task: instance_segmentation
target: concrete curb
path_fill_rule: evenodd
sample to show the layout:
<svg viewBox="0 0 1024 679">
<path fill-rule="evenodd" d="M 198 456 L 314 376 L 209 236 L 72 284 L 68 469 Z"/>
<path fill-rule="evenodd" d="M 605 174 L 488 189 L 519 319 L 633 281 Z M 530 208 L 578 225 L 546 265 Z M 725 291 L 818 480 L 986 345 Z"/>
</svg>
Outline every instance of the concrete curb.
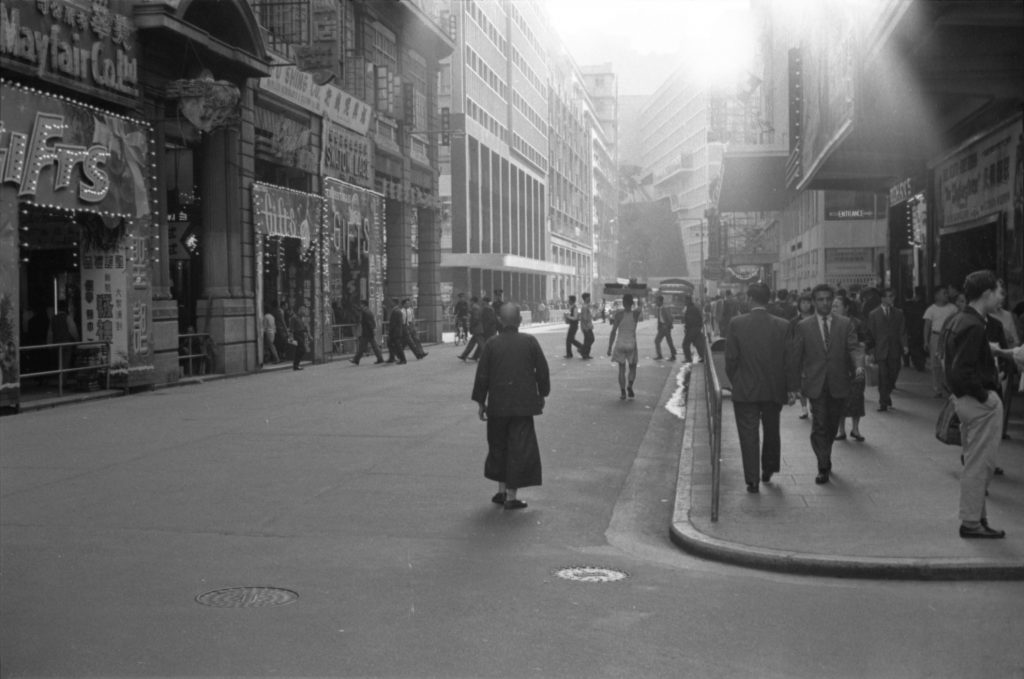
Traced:
<svg viewBox="0 0 1024 679">
<path fill-rule="evenodd" d="M 984 559 L 938 558 L 863 557 L 839 555 L 826 555 L 773 549 L 723 540 L 701 532 L 690 519 L 691 505 L 691 482 L 694 458 L 694 442 L 696 430 L 707 427 L 706 406 L 703 396 L 703 363 L 701 370 L 691 370 L 686 402 L 685 427 L 678 474 L 675 505 L 670 532 L 670 539 L 685 551 L 699 557 L 745 567 L 776 572 L 849 578 L 919 580 L 1024 580 L 1024 563 Z M 690 398 L 695 391 L 699 398 Z"/>
</svg>

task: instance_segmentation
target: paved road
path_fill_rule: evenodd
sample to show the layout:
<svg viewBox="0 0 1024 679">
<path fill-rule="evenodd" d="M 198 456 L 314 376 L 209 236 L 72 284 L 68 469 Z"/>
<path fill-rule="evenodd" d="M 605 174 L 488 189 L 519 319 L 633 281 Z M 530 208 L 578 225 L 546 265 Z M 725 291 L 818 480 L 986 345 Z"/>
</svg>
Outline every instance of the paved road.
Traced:
<svg viewBox="0 0 1024 679">
<path fill-rule="evenodd" d="M 0 418 L 0 672 L 4 676 L 740 677 L 1024 677 L 1022 583 L 891 583 L 777 575 L 697 560 L 679 551 L 668 539 L 681 438 L 680 421 L 668 408 L 678 365 L 642 359 L 636 401 L 620 402 L 613 369 L 603 360 L 566 362 L 557 328 L 539 335 L 551 361 L 554 390 L 538 426 L 545 466 L 545 486 L 521 492 L 530 508 L 506 513 L 488 502 L 494 486 L 482 478 L 483 428 L 468 397 L 474 367 L 458 362 L 451 347 L 432 347 L 428 358 L 404 367 L 332 364 L 214 382 Z M 299 600 L 277 607 L 214 608 L 196 603 L 197 594 L 241 586 L 274 586 L 297 592 Z M 578 564 L 628 572 L 623 581 L 597 584 L 561 580 L 553 571 Z M 654 327 L 644 324 L 640 341 L 650 343 Z M 607 326 L 599 326 L 598 347 L 606 346 Z"/>
</svg>

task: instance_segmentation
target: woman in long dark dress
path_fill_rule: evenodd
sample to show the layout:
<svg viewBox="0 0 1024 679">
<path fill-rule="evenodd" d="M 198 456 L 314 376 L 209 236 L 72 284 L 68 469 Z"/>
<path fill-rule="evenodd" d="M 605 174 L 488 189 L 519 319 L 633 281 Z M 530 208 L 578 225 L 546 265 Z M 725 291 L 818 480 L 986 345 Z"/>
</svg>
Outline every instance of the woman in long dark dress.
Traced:
<svg viewBox="0 0 1024 679">
<path fill-rule="evenodd" d="M 859 442 L 865 441 L 859 430 L 860 419 L 865 416 L 865 393 L 866 381 L 862 373 L 853 379 L 850 393 L 845 403 L 843 417 L 840 422 L 836 440 L 843 440 L 847 439 L 846 430 L 846 419 L 851 418 L 850 437 Z M 864 335 L 863 324 L 856 314 L 853 302 L 846 297 L 836 297 L 833 303 L 833 315 L 849 317 L 857 334 L 858 342 L 863 346 L 865 339 Z M 855 366 L 850 367 L 852 371 L 861 366 Z"/>
</svg>

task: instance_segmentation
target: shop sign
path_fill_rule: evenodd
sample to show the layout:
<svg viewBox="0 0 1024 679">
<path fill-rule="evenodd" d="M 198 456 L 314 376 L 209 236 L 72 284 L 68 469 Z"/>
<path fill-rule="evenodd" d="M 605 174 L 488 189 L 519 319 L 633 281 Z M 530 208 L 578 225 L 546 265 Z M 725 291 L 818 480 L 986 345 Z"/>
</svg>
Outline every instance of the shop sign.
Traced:
<svg viewBox="0 0 1024 679">
<path fill-rule="evenodd" d="M 310 246 L 314 234 L 319 231 L 322 199 L 315 195 L 260 183 L 253 183 L 252 189 L 254 220 L 257 233 L 274 236 L 300 239 L 304 250 Z"/>
<path fill-rule="evenodd" d="M 913 183 L 911 178 L 907 178 L 889 189 L 889 207 L 894 206 L 907 201 L 914 195 L 913 188 Z"/>
<path fill-rule="evenodd" d="M 331 121 L 365 135 L 368 131 L 372 115 L 370 106 L 332 84 L 317 85 L 312 75 L 302 71 L 294 66 L 272 65 L 271 76 L 260 79 L 260 89 L 273 94 L 299 107 L 322 116 Z"/>
<path fill-rule="evenodd" d="M 945 227 L 972 220 L 1002 209 L 1008 209 L 1011 202 L 1013 182 L 1011 157 L 1020 135 L 1020 126 L 1019 122 L 994 134 L 973 145 L 937 166 L 935 173 L 938 199 L 940 226 Z"/>
<path fill-rule="evenodd" d="M 872 248 L 825 248 L 825 261 L 826 275 L 836 277 L 849 276 L 873 273 Z"/>
<path fill-rule="evenodd" d="M 257 105 L 255 109 L 255 125 L 258 132 L 256 141 L 258 153 L 272 158 L 281 165 L 292 167 L 313 174 L 317 173 L 316 149 L 311 143 L 311 132 L 308 121 L 299 121 L 278 112 Z"/>
<path fill-rule="evenodd" d="M 322 163 L 321 174 L 327 177 L 333 177 L 365 187 L 372 187 L 371 143 L 367 137 L 357 135 L 330 121 L 325 121 L 323 137 Z"/>
<path fill-rule="evenodd" d="M 0 94 L 0 166 L 3 170 L 2 183 L 17 186 L 19 197 L 43 205 L 50 205 L 71 210 L 85 210 L 124 217 L 141 217 L 150 214 L 148 156 L 149 129 L 146 124 L 4 82 Z"/>
<path fill-rule="evenodd" d="M 94 95 L 133 100 L 138 97 L 138 61 L 130 3 L 125 0 L 88 1 L 84 0 L 4 0 L 0 5 L 0 61 L 6 67 L 28 73 L 45 81 L 55 82 Z"/>
<path fill-rule="evenodd" d="M 327 177 L 325 181 L 326 215 L 327 222 L 326 235 L 329 242 L 328 268 L 329 286 L 331 302 L 339 302 L 342 308 L 349 308 L 357 299 L 368 299 L 372 313 L 379 318 L 382 311 L 383 299 L 383 272 L 384 268 L 382 235 L 378 230 L 380 201 L 380 194 Z"/>
</svg>

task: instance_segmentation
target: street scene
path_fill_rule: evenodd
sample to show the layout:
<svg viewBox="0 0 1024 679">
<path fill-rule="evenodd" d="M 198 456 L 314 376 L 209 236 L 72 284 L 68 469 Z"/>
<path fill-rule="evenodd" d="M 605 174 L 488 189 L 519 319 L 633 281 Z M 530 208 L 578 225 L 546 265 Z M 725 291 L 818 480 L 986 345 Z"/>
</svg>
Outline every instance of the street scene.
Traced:
<svg viewBox="0 0 1024 679">
<path fill-rule="evenodd" d="M 4 0 L 0 9 L 0 677 L 935 677 L 1024 678 L 1024 0 Z"/>
<path fill-rule="evenodd" d="M 652 359 L 653 322 L 643 322 L 635 399 L 619 400 L 615 369 L 605 357 L 589 361 L 562 359 L 565 324 L 534 329 L 551 367 L 552 392 L 537 423 L 544 473 L 543 485 L 520 491 L 529 508 L 509 512 L 489 502 L 495 485 L 482 476 L 487 441 L 470 395 L 475 369 L 455 359 L 458 347 L 429 347 L 430 358 L 405 365 L 356 366 L 342 362 L 189 386 L 32 412 L 2 420 L 3 656 L 4 676 L 196 676 L 623 677 L 1018 676 L 1024 660 L 1019 644 L 1021 581 L 906 581 L 784 574 L 690 556 L 668 538 L 679 491 L 689 492 L 690 475 L 680 468 L 683 439 L 677 404 L 679 375 L 691 367 Z M 866 419 L 862 429 L 874 449 L 837 455 L 836 474 L 848 486 L 820 496 L 801 524 L 762 492 L 760 506 L 723 501 L 720 538 L 741 545 L 761 532 L 782 548 L 843 558 L 875 548 L 880 556 L 899 554 L 916 521 L 931 545 L 919 558 L 1020 559 L 1022 551 L 1012 534 L 993 551 L 955 536 L 956 483 L 934 484 L 934 477 L 955 475 L 955 453 L 931 457 L 925 487 L 904 489 L 914 504 L 926 504 L 941 530 L 932 533 L 923 511 L 884 520 L 883 485 L 852 478 L 855 454 L 880 458 L 884 436 L 916 456 L 904 413 L 901 426 Z M 797 407 L 787 409 L 784 471 L 795 479 L 813 472 L 813 459 Z M 1022 474 L 1019 438 L 1002 487 L 993 487 L 992 514 L 1009 528 L 1024 516 L 1016 486 Z M 284 589 L 297 598 L 281 604 L 205 606 L 196 599 L 211 592 L 247 587 Z M 724 454 L 728 484 L 742 483 L 735 449 Z M 608 325 L 597 324 L 597 347 L 607 347 Z M 565 580 L 557 572 L 575 567 L 585 579 Z M 902 401 L 921 403 L 910 384 Z M 780 488 L 787 497 L 799 487 L 793 480 Z M 606 571 L 623 579 L 600 581 Z"/>
</svg>

